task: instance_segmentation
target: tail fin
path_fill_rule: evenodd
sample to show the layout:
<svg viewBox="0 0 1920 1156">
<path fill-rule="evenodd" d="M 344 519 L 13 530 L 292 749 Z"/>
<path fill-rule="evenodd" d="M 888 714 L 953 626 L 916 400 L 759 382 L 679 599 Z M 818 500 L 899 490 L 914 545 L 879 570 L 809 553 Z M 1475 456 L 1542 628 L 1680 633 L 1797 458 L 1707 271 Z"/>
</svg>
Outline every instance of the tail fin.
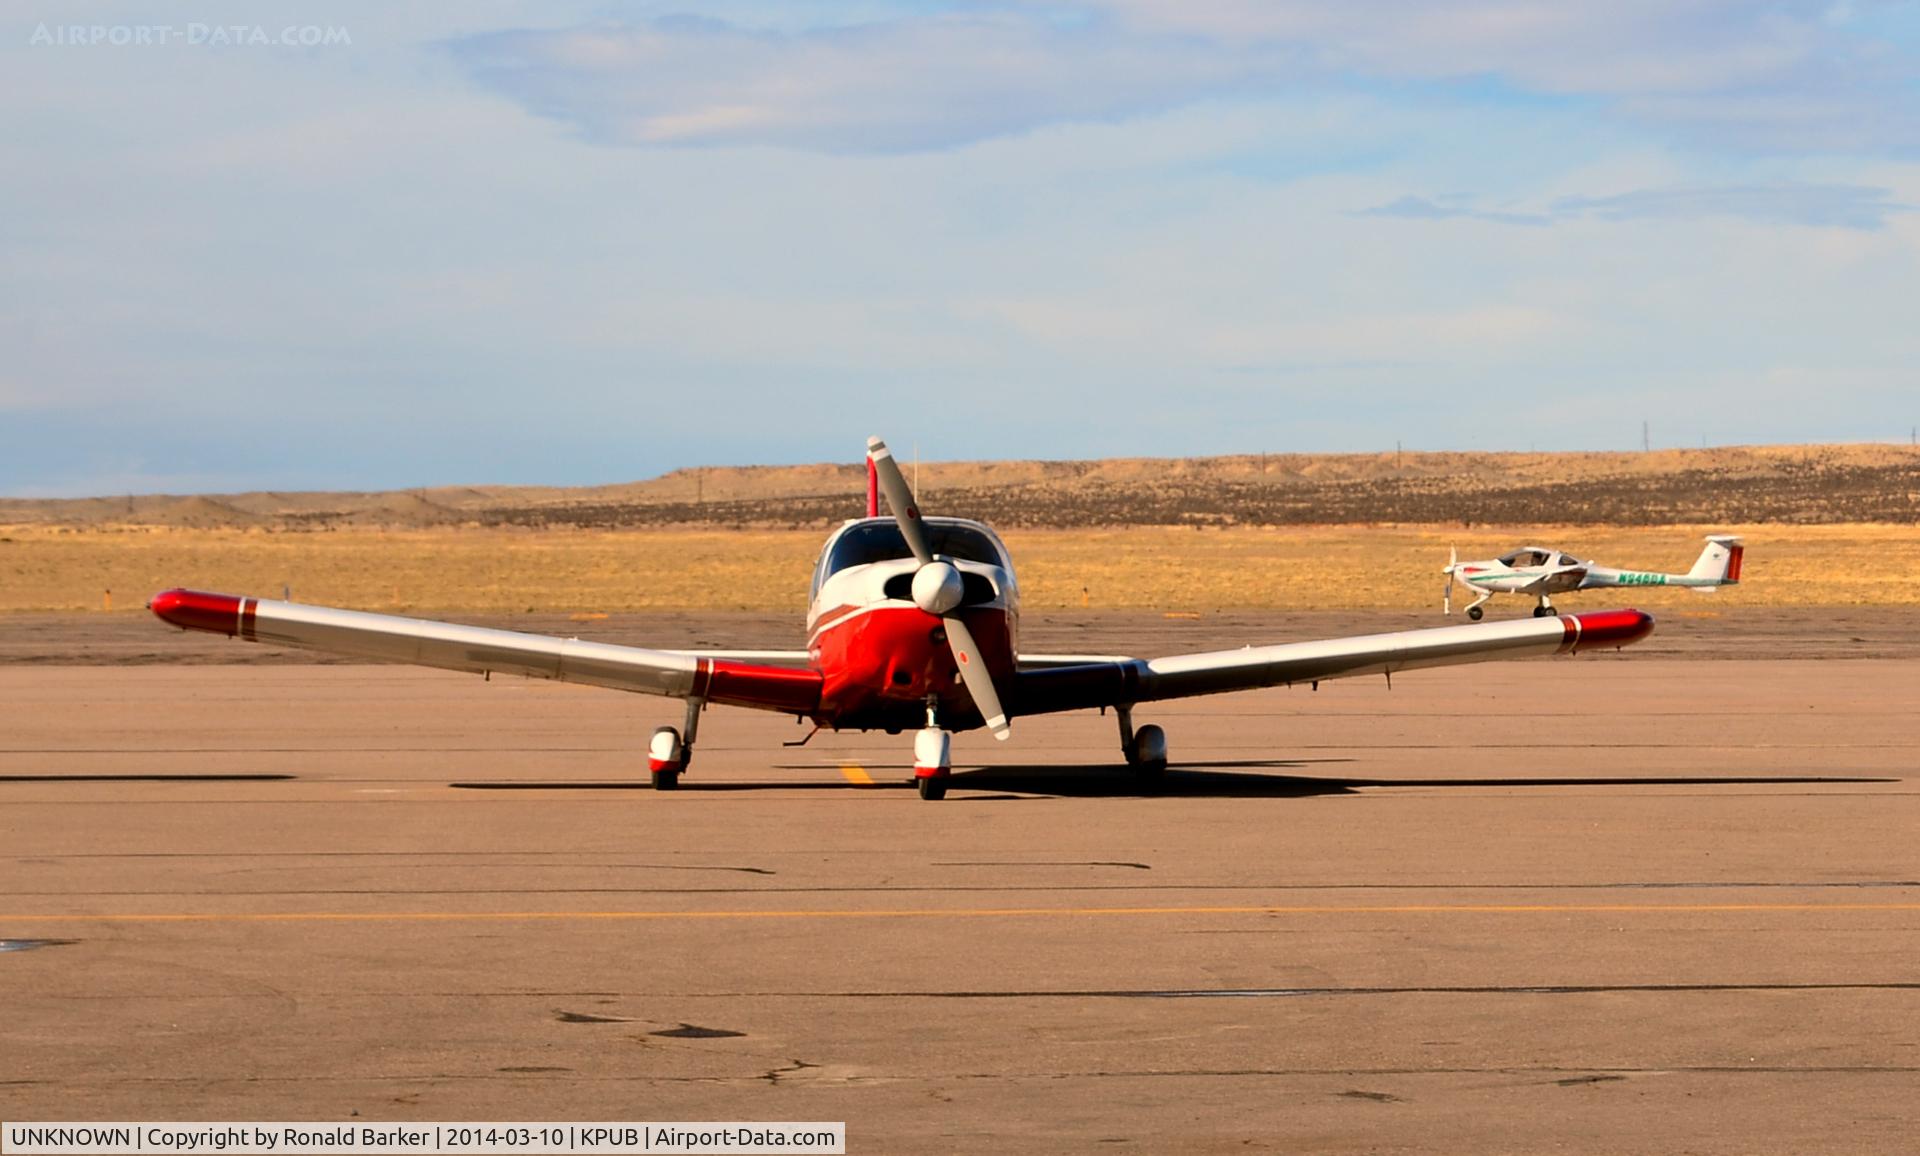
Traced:
<svg viewBox="0 0 1920 1156">
<path fill-rule="evenodd" d="M 1686 577 L 1693 579 L 1706 579 L 1730 586 L 1739 582 L 1744 549 L 1741 538 L 1733 535 L 1712 535 L 1707 538 L 1708 543 Z"/>
</svg>

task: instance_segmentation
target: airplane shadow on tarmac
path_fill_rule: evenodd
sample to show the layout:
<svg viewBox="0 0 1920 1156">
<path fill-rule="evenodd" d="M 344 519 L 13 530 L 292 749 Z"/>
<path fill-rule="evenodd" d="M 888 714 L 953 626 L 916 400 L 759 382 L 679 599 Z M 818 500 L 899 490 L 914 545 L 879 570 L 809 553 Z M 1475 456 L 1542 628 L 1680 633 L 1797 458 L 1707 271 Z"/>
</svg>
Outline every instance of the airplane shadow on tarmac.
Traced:
<svg viewBox="0 0 1920 1156">
<path fill-rule="evenodd" d="M 1256 773 L 1238 768 L 1298 766 L 1287 762 L 1238 761 L 1210 763 L 1180 763 L 1157 775 L 1142 775 L 1112 764 L 1084 765 L 1004 766 L 954 772 L 950 786 L 955 790 L 999 792 L 1001 797 L 1047 796 L 1066 797 L 1154 797 L 1287 798 L 1358 794 L 1362 789 L 1421 788 L 1507 788 L 1609 786 L 1731 786 L 1735 785 L 1890 782 L 1899 780 L 1825 777 L 1685 777 L 1487 778 L 1424 778 L 1380 779 Z"/>
<path fill-rule="evenodd" d="M 1348 759 L 1316 760 L 1244 760 L 1178 763 L 1159 775 L 1140 774 L 1116 763 L 1013 765 L 954 770 L 949 784 L 952 790 L 990 794 L 958 796 L 960 800 L 1008 799 L 1054 797 L 1157 797 L 1286 798 L 1357 794 L 1363 789 L 1697 786 L 1712 787 L 1779 785 L 1891 783 L 1900 779 L 1877 777 L 1809 776 L 1626 776 L 1545 778 L 1360 778 L 1264 773 L 1258 770 L 1353 761 Z M 792 790 L 904 790 L 912 787 L 910 766 L 868 766 L 872 782 L 796 781 L 682 781 L 677 790 L 688 792 Z M 645 780 L 549 781 L 455 781 L 450 787 L 491 790 L 648 790 Z M 772 769 L 820 771 L 815 764 L 788 764 Z"/>
</svg>

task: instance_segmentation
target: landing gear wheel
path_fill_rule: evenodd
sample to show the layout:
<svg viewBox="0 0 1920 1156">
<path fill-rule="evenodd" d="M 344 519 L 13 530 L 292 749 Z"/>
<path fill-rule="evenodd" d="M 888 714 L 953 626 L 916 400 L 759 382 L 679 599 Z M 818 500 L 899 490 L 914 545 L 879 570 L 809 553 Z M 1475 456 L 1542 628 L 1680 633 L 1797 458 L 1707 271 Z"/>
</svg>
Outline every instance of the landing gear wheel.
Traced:
<svg viewBox="0 0 1920 1156">
<path fill-rule="evenodd" d="M 1554 614 L 1553 609 L 1549 606 L 1540 605 L 1534 608 L 1532 613 L 1534 618 L 1540 618 L 1549 616 Z"/>
<path fill-rule="evenodd" d="M 1167 764 L 1167 744 L 1164 730 L 1156 725 L 1149 724 L 1141 727 L 1135 732 L 1126 750 L 1128 764 L 1135 773 L 1147 776 L 1157 776 L 1165 771 Z"/>
<path fill-rule="evenodd" d="M 1468 608 L 1465 612 L 1469 620 L 1478 621 L 1482 619 L 1484 612 L 1482 608 L 1478 606 L 1473 606 Z"/>
<path fill-rule="evenodd" d="M 685 768 L 690 753 L 677 730 L 671 727 L 662 727 L 655 730 L 649 745 L 649 763 L 650 779 L 653 789 L 658 791 L 673 790 L 678 787 L 680 774 Z"/>
<path fill-rule="evenodd" d="M 946 795 L 951 771 L 951 737 L 949 733 L 933 725 L 916 733 L 915 744 L 915 768 L 916 788 L 920 798 L 927 801 L 942 800 Z"/>
</svg>

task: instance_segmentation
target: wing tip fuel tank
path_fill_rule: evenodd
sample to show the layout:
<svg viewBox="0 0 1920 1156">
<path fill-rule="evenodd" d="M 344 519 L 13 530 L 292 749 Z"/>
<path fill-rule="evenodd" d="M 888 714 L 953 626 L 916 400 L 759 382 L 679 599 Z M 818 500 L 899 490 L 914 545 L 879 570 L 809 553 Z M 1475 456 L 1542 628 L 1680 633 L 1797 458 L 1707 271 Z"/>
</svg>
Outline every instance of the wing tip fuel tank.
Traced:
<svg viewBox="0 0 1920 1156">
<path fill-rule="evenodd" d="M 243 597 L 174 588 L 156 594 L 148 602 L 148 608 L 160 619 L 181 628 L 233 635 L 240 633 Z"/>
<path fill-rule="evenodd" d="M 1561 650 L 1568 652 L 1597 647 L 1622 647 L 1641 641 L 1653 632 L 1656 623 L 1652 615 L 1636 609 L 1618 609 L 1560 616 L 1566 636 Z"/>
</svg>

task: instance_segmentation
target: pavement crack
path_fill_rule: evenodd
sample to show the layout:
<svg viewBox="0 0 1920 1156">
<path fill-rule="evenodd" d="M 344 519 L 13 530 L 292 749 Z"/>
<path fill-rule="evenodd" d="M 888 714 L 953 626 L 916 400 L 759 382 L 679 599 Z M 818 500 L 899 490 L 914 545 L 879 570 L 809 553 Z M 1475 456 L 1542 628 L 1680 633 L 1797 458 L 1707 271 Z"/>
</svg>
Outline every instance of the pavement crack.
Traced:
<svg viewBox="0 0 1920 1156">
<path fill-rule="evenodd" d="M 1552 1082 L 1558 1086 L 1569 1087 L 1595 1084 L 1599 1083 L 1623 1081 L 1628 1077 L 1618 1074 L 1589 1074 L 1564 1078 Z"/>
<path fill-rule="evenodd" d="M 763 1077 L 769 1084 L 778 1085 L 783 1077 L 790 1076 L 809 1069 L 817 1069 L 821 1065 L 809 1063 L 798 1059 L 789 1059 L 789 1066 L 769 1070 Z"/>
<path fill-rule="evenodd" d="M 1143 870 L 1152 870 L 1150 864 L 1128 861 L 1047 861 L 1019 860 L 1015 861 L 935 861 L 931 866 L 940 867 L 1114 867 Z"/>
</svg>

